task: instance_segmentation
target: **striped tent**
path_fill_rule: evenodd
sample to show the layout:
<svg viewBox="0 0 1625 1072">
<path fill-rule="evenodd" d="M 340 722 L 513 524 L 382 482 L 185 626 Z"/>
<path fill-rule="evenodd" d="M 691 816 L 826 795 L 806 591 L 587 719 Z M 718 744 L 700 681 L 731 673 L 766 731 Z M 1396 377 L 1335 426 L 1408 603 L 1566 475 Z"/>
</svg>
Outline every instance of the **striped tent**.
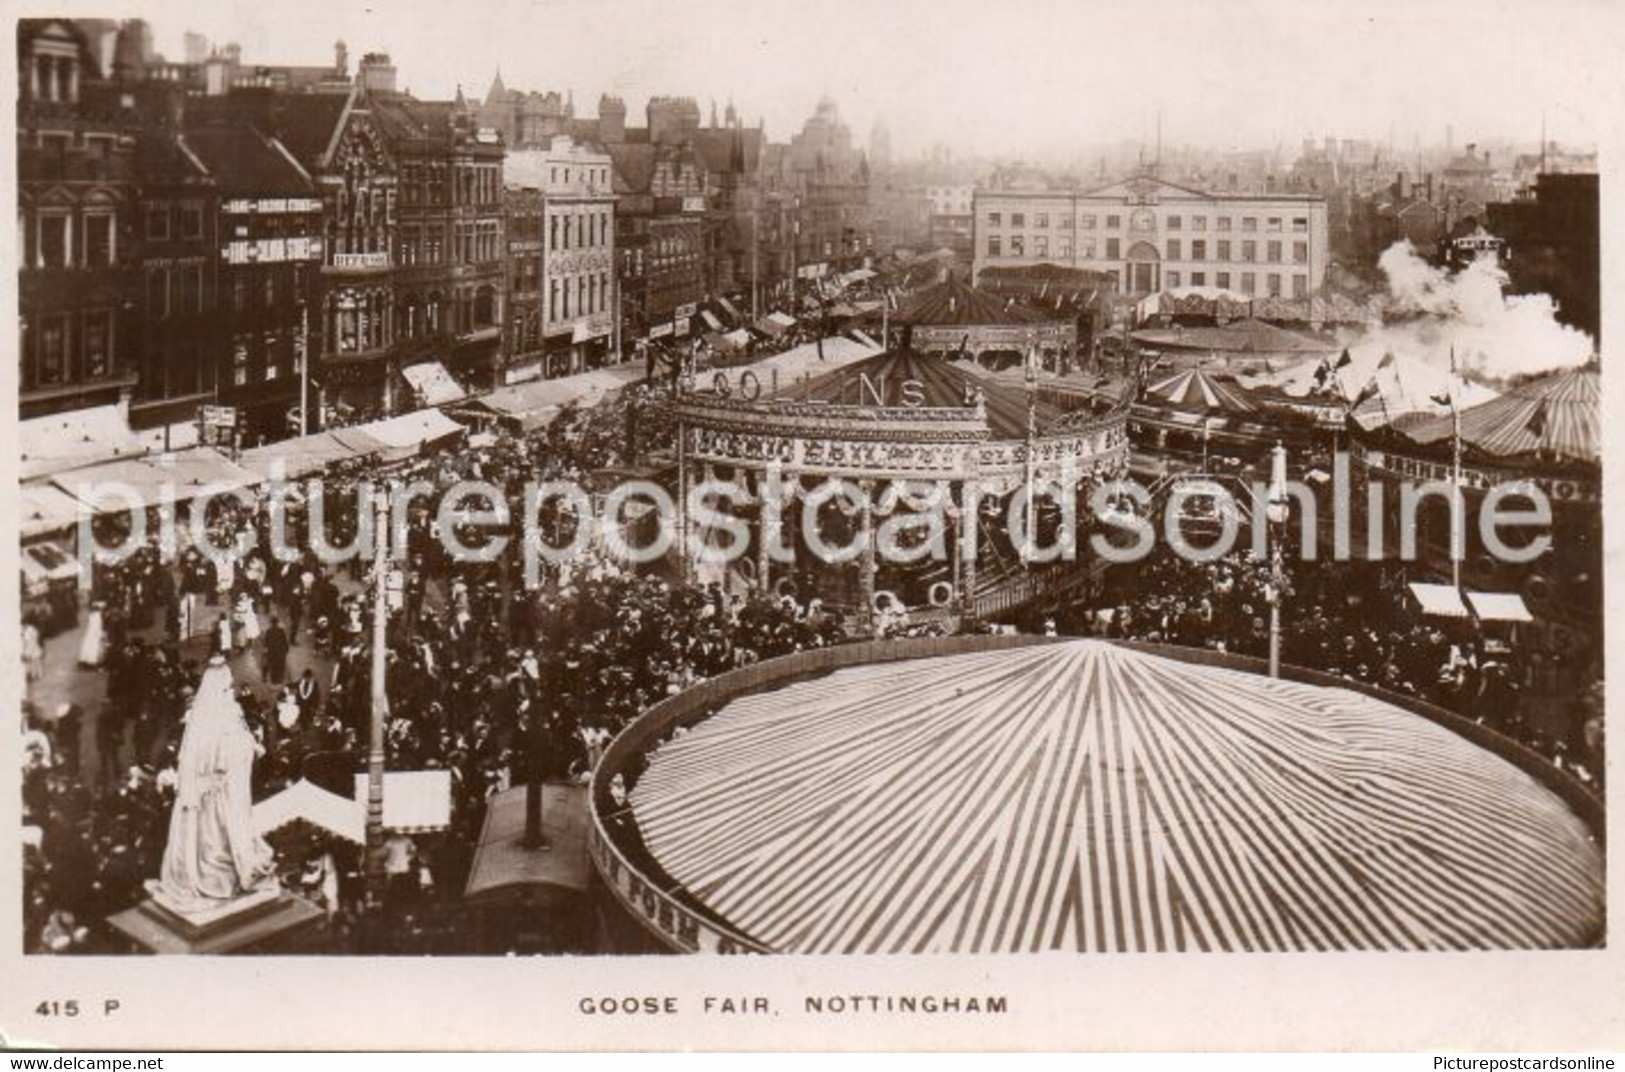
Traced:
<svg viewBox="0 0 1625 1072">
<path fill-rule="evenodd" d="M 1463 444 L 1497 457 L 1536 455 L 1595 463 L 1600 462 L 1600 375 L 1595 365 L 1552 373 L 1527 382 L 1494 399 L 1463 410 L 1460 419 Z M 1407 436 L 1420 443 L 1448 442 L 1453 434 L 1451 417 L 1443 415 L 1406 430 Z"/>
<path fill-rule="evenodd" d="M 1352 691 L 1280 681 L 1085 640 L 1004 651 L 858 666 L 733 702 L 656 751 L 630 797 L 642 841 L 668 875 L 730 924 L 776 951 L 816 953 L 1547 948 L 1585 944 L 1601 934 L 1603 853 L 1585 825 L 1555 794 L 1503 759 L 1412 713 Z"/>
<path fill-rule="evenodd" d="M 1145 401 L 1179 409 L 1237 414 L 1254 412 L 1257 407 L 1237 385 L 1219 380 L 1207 372 L 1197 369 L 1188 369 L 1169 376 L 1148 386 Z"/>
</svg>

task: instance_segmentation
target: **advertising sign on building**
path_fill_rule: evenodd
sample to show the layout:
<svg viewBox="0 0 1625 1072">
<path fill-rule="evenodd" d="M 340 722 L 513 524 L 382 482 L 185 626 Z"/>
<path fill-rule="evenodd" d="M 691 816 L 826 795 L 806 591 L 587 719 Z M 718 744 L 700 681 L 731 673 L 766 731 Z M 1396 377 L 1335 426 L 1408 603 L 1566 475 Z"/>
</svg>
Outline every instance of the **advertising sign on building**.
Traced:
<svg viewBox="0 0 1625 1072">
<path fill-rule="evenodd" d="M 691 303 L 680 304 L 674 311 L 674 318 L 679 320 L 693 318 L 697 312 L 697 303 Z"/>
<path fill-rule="evenodd" d="M 674 330 L 676 336 L 681 337 L 688 336 L 690 329 L 690 318 L 686 317 L 680 317 L 675 322 Z"/>
<path fill-rule="evenodd" d="M 661 323 L 651 327 L 649 334 L 649 339 L 657 339 L 672 335 L 674 327 L 672 323 Z"/>
</svg>

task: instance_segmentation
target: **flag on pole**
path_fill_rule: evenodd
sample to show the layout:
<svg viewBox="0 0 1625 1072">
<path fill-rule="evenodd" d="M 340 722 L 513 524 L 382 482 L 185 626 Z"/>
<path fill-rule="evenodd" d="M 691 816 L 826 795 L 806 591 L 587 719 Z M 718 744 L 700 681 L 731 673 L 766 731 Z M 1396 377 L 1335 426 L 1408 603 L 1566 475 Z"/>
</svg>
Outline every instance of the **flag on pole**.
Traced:
<svg viewBox="0 0 1625 1072">
<path fill-rule="evenodd" d="M 1526 429 L 1529 433 L 1538 438 L 1544 437 L 1548 422 L 1548 399 L 1542 397 L 1525 425 Z"/>
</svg>

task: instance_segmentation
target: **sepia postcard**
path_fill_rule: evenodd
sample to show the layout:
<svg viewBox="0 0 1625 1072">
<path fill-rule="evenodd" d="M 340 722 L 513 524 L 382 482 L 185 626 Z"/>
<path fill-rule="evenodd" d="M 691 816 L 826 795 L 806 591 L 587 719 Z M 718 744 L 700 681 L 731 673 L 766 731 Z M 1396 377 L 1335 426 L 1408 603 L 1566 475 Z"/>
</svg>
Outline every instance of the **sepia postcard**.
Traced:
<svg viewBox="0 0 1625 1072">
<path fill-rule="evenodd" d="M 14 123 L 3 373 L 3 642 L 12 657 L 0 825 L 20 832 L 19 867 L 0 867 L 0 1047 L 30 1049 L 927 1049 L 1599 1051 L 1625 1044 L 1621 959 L 1609 939 L 1607 684 L 1620 568 L 1619 389 L 1602 351 L 1619 333 L 1619 170 L 1625 18 L 1607 3 L 878 0 L 621 0 L 30 4 L 10 12 L 6 122 Z"/>
</svg>

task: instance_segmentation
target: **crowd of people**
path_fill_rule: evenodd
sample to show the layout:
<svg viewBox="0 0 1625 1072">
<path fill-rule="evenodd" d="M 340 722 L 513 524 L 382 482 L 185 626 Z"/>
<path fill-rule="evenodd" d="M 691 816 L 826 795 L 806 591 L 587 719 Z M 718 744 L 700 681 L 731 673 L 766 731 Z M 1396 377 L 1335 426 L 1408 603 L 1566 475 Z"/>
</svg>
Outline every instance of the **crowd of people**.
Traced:
<svg viewBox="0 0 1625 1072">
<path fill-rule="evenodd" d="M 24 709 L 24 892 L 28 950 L 66 954 L 112 947 L 104 919 L 141 901 L 161 862 L 185 715 L 209 657 L 227 656 L 246 718 L 263 749 L 253 771 L 256 801 L 306 779 L 347 795 L 352 774 L 365 765 L 372 714 L 373 619 L 377 576 L 365 554 L 334 565 L 314 553 L 314 536 L 338 548 L 362 531 L 360 486 L 381 473 L 355 464 L 326 472 L 322 532 L 297 497 L 287 508 L 301 553 L 286 562 L 271 555 L 268 504 L 217 500 L 207 520 L 213 545 L 252 548 L 232 559 L 152 539 L 131 557 L 94 568 L 88 620 L 77 642 L 78 671 L 100 681 L 99 700 Z M 460 891 L 492 795 L 531 780 L 583 782 L 608 739 L 653 702 L 736 667 L 845 640 L 850 629 L 812 596 L 745 596 L 618 561 L 596 545 L 573 561 L 548 567 L 536 588 L 524 585 L 517 538 L 488 563 L 457 561 L 448 553 L 432 495 L 406 516 L 403 560 L 386 565 L 387 765 L 394 770 L 446 770 L 452 784 L 451 825 L 439 838 L 391 837 L 391 897 L 397 904 Z M 1578 651 L 1534 657 L 1421 616 L 1406 601 L 1405 574 L 1375 563 L 1320 563 L 1288 571 L 1284 660 L 1437 703 L 1519 740 L 1596 787 L 1602 778 L 1601 684 L 1578 691 L 1564 738 L 1540 730 L 1531 701 L 1556 681 L 1596 680 L 1595 659 Z M 1108 570 L 1090 594 L 1025 625 L 1029 630 L 1126 638 L 1263 656 L 1268 653 L 1270 574 L 1242 551 L 1205 564 L 1163 550 L 1140 564 Z M 600 490 L 672 443 L 664 379 L 630 387 L 591 409 L 568 408 L 536 435 L 486 428 L 465 447 L 415 459 L 387 475 L 444 490 L 464 480 L 488 481 L 517 503 L 527 482 L 558 479 Z M 283 880 L 326 908 L 334 949 L 353 941 L 363 892 L 359 852 L 335 836 L 282 833 Z M 944 628 L 887 619 L 879 634 L 896 638 Z M 43 662 L 37 630 L 24 654 L 31 688 Z M 458 525 L 463 545 L 517 534 Z M 125 523 L 103 518 L 101 539 L 115 543 Z M 572 522 L 557 513 L 542 520 L 556 538 Z"/>
<path fill-rule="evenodd" d="M 1462 621 L 1426 618 L 1408 592 L 1406 571 L 1396 566 L 1362 561 L 1299 563 L 1284 553 L 1282 660 L 1427 701 L 1488 726 L 1532 749 L 1600 792 L 1603 774 L 1600 675 L 1595 653 L 1571 650 L 1540 653 L 1479 632 Z M 1241 549 L 1205 564 L 1174 554 L 1165 545 L 1136 566 L 1107 570 L 1100 591 L 1058 611 L 1048 624 L 1056 631 L 1206 648 L 1260 658 L 1268 657 L 1273 569 Z M 1565 708 L 1560 721 L 1574 730 L 1566 735 L 1549 732 L 1534 708 L 1556 696 Z M 1578 689 L 1576 681 L 1596 683 Z"/>
<path fill-rule="evenodd" d="M 210 515 L 211 541 L 255 548 L 234 561 L 213 558 L 190 546 L 167 551 L 155 540 L 122 562 L 97 567 L 92 595 L 103 639 L 80 655 L 80 672 L 100 675 L 106 696 L 91 712 L 26 712 L 25 823 L 29 831 L 25 867 L 30 949 L 69 953 L 107 940 L 97 921 L 140 902 L 161 858 L 187 704 L 212 653 L 226 654 L 238 685 L 237 698 L 263 749 L 254 771 L 255 799 L 265 799 L 303 777 L 342 784 L 364 763 L 371 716 L 373 573 L 360 554 L 341 565 L 323 563 L 309 548 L 292 562 L 268 554 L 270 510 L 225 502 Z M 493 563 L 456 562 L 439 541 L 432 497 L 406 520 L 406 563 L 389 567 L 387 763 L 391 769 L 445 769 L 453 776 L 452 827 L 423 860 L 436 889 L 460 889 L 468 858 L 492 794 L 531 778 L 585 780 L 596 748 L 653 701 L 736 666 L 841 639 L 839 620 L 785 598 L 751 600 L 624 565 L 597 548 L 550 571 L 534 591 L 521 585 L 517 540 Z M 462 479 L 484 479 L 516 493 L 524 480 L 554 477 L 592 483 L 593 471 L 624 457 L 630 436 L 658 435 L 658 408 L 636 391 L 613 404 L 563 415 L 540 437 L 488 433 L 482 446 L 423 459 L 394 475 L 446 488 Z M 311 860 L 355 857 L 331 845 L 302 853 L 285 880 L 327 901 L 334 929 L 348 935 L 362 889 L 353 870 L 338 883 L 305 874 Z M 325 536 L 335 547 L 349 544 L 359 528 L 357 486 L 368 472 L 329 473 L 325 482 Z M 79 763 L 86 716 L 95 764 Z M 295 533 L 307 521 L 295 502 L 289 513 Z M 637 433 L 635 412 L 650 421 Z"/>
</svg>

